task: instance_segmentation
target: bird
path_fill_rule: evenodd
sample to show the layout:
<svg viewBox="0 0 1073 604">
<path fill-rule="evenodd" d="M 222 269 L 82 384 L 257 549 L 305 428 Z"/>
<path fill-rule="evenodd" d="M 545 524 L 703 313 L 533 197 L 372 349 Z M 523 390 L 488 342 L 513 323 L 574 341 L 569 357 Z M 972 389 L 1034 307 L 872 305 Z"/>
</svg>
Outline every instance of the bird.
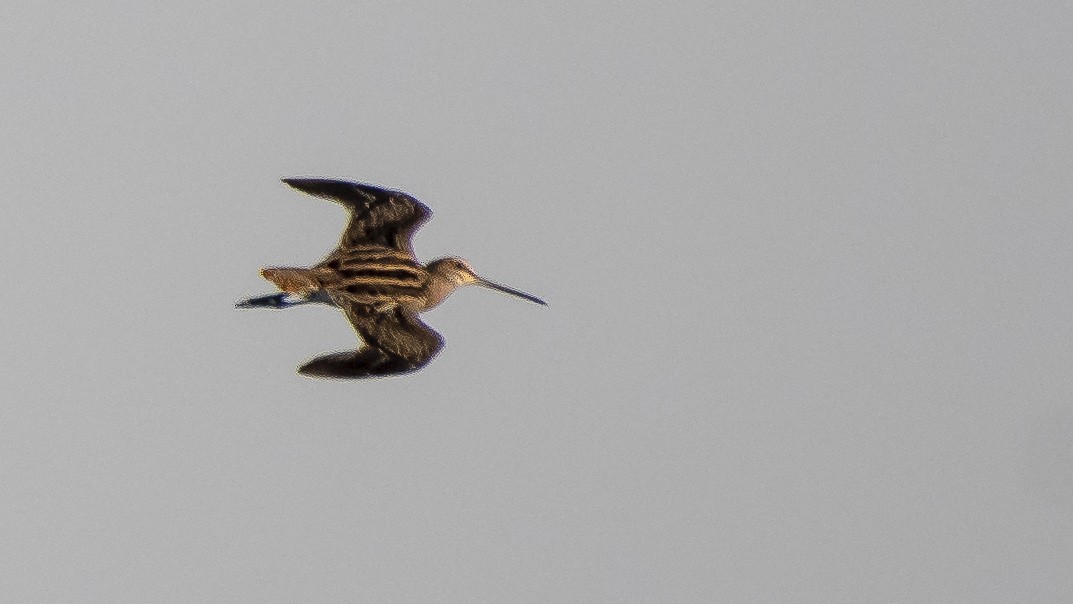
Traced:
<svg viewBox="0 0 1073 604">
<path fill-rule="evenodd" d="M 442 257 L 424 265 L 414 256 L 411 239 L 416 230 L 432 216 L 429 208 L 409 194 L 366 183 L 320 178 L 286 178 L 281 181 L 300 192 L 339 203 L 349 212 L 349 220 L 335 249 L 312 267 L 263 267 L 259 274 L 277 287 L 280 292 L 240 300 L 235 307 L 282 309 L 309 303 L 325 304 L 341 310 L 363 343 L 355 350 L 335 352 L 316 356 L 297 368 L 300 374 L 311 377 L 338 379 L 372 378 L 404 374 L 423 368 L 444 347 L 443 337 L 420 319 L 419 314 L 441 304 L 456 288 L 476 284 L 546 306 L 547 302 L 530 294 L 488 280 L 478 275 L 464 258 Z"/>
</svg>

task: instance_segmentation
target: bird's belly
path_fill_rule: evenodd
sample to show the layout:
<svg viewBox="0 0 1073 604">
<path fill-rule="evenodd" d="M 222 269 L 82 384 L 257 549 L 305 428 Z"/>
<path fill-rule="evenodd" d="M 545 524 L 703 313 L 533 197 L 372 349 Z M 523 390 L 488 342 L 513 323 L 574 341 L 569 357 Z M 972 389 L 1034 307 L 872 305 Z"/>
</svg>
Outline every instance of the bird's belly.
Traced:
<svg viewBox="0 0 1073 604">
<path fill-rule="evenodd" d="M 353 303 L 373 306 L 384 309 L 400 306 L 413 311 L 419 310 L 423 305 L 423 297 L 421 288 L 411 286 L 358 283 L 350 283 L 338 288 L 334 288 L 328 293 L 337 303 L 341 300 Z"/>
</svg>

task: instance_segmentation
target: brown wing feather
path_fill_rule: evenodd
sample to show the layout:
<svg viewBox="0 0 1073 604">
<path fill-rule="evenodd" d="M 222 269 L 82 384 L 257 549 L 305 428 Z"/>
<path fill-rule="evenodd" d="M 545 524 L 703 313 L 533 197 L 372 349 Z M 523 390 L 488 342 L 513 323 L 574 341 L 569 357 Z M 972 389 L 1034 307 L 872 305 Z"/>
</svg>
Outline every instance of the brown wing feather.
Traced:
<svg viewBox="0 0 1073 604">
<path fill-rule="evenodd" d="M 443 341 L 439 334 L 421 321 L 417 316 L 398 307 L 388 311 L 378 312 L 369 305 L 351 304 L 343 309 L 355 329 L 369 346 L 379 349 L 389 356 L 402 359 L 418 368 L 427 363 L 443 347 Z"/>
<path fill-rule="evenodd" d="M 391 310 L 379 312 L 371 306 L 351 303 L 341 307 L 356 331 L 365 342 L 365 346 L 355 351 L 339 352 L 316 357 L 298 369 L 300 373 L 318 377 L 343 378 L 359 378 L 411 372 L 425 366 L 443 347 L 443 339 L 415 315 L 397 307 Z"/>
<path fill-rule="evenodd" d="M 411 236 L 431 215 L 431 211 L 420 201 L 402 192 L 390 190 L 367 184 L 329 179 L 283 179 L 284 183 L 302 192 L 341 203 L 349 209 L 351 218 L 341 238 L 339 249 L 346 250 L 361 246 L 377 245 L 403 251 L 412 256 Z"/>
</svg>

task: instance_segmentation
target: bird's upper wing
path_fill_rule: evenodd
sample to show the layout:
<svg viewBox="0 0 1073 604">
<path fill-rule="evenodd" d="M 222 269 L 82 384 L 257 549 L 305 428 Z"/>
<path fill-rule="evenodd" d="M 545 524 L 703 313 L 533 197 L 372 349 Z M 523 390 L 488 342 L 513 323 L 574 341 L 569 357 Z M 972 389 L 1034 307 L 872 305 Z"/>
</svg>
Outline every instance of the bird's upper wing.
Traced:
<svg viewBox="0 0 1073 604">
<path fill-rule="evenodd" d="M 356 247 L 373 245 L 387 247 L 403 251 L 412 256 L 411 236 L 431 215 L 429 208 L 416 199 L 404 193 L 361 183 L 326 179 L 283 179 L 283 182 L 296 189 L 315 196 L 335 201 L 347 207 L 351 215 L 339 245 L 340 250 L 348 250 Z"/>
<path fill-rule="evenodd" d="M 421 368 L 431 360 L 443 346 L 442 338 L 415 315 L 397 307 L 391 310 L 379 311 L 368 305 L 349 303 L 340 306 L 355 329 L 366 344 L 355 351 L 339 352 L 316 357 L 299 368 L 300 373 L 311 376 L 337 378 L 363 378 L 410 372 Z"/>
</svg>

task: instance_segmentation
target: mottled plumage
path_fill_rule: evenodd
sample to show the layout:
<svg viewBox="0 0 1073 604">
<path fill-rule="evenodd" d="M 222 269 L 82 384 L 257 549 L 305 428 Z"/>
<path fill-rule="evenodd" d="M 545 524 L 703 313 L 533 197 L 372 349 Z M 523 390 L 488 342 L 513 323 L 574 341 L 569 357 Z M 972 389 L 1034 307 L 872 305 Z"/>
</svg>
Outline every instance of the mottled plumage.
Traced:
<svg viewBox="0 0 1073 604">
<path fill-rule="evenodd" d="M 457 258 L 442 258 L 424 266 L 413 256 L 411 236 L 432 214 L 421 202 L 406 194 L 360 183 L 321 179 L 283 179 L 285 183 L 303 192 L 340 203 L 348 209 L 350 218 L 337 247 L 319 263 L 309 268 L 263 268 L 261 274 L 277 286 L 282 293 L 247 299 L 236 305 L 242 308 L 260 307 L 281 308 L 312 302 L 326 303 L 342 310 L 364 343 L 358 350 L 328 354 L 314 358 L 299 368 L 300 373 L 312 376 L 334 378 L 361 378 L 409 372 L 421 368 L 435 356 L 443 345 L 442 337 L 419 319 L 418 314 L 439 304 L 456 288 L 468 284 L 477 284 L 515 295 L 540 304 L 544 302 L 528 294 L 490 282 L 476 275 L 465 261 Z"/>
</svg>

